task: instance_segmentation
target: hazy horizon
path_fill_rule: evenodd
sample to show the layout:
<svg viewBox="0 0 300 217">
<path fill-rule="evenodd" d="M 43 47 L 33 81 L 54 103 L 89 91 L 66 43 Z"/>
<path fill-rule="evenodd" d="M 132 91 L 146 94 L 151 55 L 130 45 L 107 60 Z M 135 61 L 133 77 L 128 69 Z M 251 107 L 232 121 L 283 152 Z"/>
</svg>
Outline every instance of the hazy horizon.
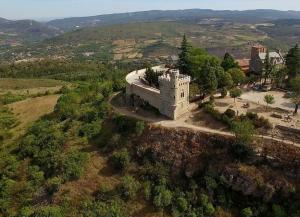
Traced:
<svg viewBox="0 0 300 217">
<path fill-rule="evenodd" d="M 238 0 L 224 0 L 221 2 L 218 0 L 202 0 L 200 3 L 199 0 L 191 0 L 184 2 L 177 0 L 165 0 L 162 2 L 159 0 L 153 0 L 149 2 L 138 0 L 116 0 L 112 1 L 86 0 L 84 2 L 81 0 L 26 0 L 26 4 L 21 1 L 23 0 L 12 0 L 2 3 L 0 10 L 0 17 L 13 20 L 22 19 L 32 19 L 44 21 L 59 18 L 92 16 L 106 14 L 111 14 L 133 12 L 155 10 L 205 9 L 220 10 L 240 10 L 271 9 L 285 11 L 293 10 L 296 11 L 300 11 L 300 4 L 299 0 L 255 0 L 247 2 Z"/>
</svg>

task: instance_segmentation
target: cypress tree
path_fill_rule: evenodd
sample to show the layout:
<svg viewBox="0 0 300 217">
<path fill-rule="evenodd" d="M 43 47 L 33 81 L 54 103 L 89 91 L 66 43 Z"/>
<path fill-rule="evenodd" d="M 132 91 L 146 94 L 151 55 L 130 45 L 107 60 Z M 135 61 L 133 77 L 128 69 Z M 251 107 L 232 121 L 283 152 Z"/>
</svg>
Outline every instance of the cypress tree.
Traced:
<svg viewBox="0 0 300 217">
<path fill-rule="evenodd" d="M 297 43 L 297 45 L 296 46 L 290 49 L 286 57 L 286 64 L 289 77 L 289 81 L 290 80 L 294 78 L 298 75 L 300 75 L 300 50 Z"/>
<path fill-rule="evenodd" d="M 184 35 L 183 38 L 181 45 L 179 57 L 178 63 L 178 67 L 180 71 L 182 74 L 186 74 L 191 75 L 190 65 L 189 58 L 189 52 L 190 46 L 187 40 L 186 35 Z"/>
<path fill-rule="evenodd" d="M 271 72 L 272 68 L 272 66 L 270 60 L 269 52 L 267 49 L 267 51 L 264 64 L 264 77 L 265 81 L 264 79 L 264 84 L 266 84 L 267 79 L 269 76 Z"/>
</svg>

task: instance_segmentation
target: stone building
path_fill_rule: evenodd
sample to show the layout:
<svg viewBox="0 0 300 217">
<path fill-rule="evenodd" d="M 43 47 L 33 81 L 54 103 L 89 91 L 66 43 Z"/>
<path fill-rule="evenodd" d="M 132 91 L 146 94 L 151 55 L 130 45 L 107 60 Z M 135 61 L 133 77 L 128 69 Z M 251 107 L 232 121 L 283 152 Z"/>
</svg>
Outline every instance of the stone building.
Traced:
<svg viewBox="0 0 300 217">
<path fill-rule="evenodd" d="M 146 69 L 136 71 L 129 73 L 126 77 L 127 86 L 126 87 L 126 97 L 127 101 L 131 101 L 133 94 L 148 103 L 152 106 L 158 109 L 160 113 L 170 118 L 175 120 L 189 111 L 189 89 L 190 77 L 179 73 L 179 70 L 165 68 L 161 66 L 157 66 L 152 68 L 153 70 L 163 72 L 162 76 L 159 77 L 159 89 L 154 88 L 148 85 L 144 80 Z"/>
<path fill-rule="evenodd" d="M 267 52 L 268 52 L 266 47 L 261 45 L 254 45 L 251 50 L 250 69 L 249 69 L 251 73 L 260 74 L 264 69 L 264 65 L 267 54 Z M 269 54 L 270 62 L 277 67 L 282 67 L 284 63 L 284 58 L 280 51 L 275 51 L 277 52 L 269 52 Z"/>
</svg>

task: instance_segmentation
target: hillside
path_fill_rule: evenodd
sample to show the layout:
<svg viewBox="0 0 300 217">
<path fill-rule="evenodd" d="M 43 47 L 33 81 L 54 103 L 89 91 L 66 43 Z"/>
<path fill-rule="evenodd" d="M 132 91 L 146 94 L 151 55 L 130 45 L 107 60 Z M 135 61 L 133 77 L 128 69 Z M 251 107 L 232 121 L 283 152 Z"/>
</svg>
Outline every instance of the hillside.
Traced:
<svg viewBox="0 0 300 217">
<path fill-rule="evenodd" d="M 0 19 L 0 46 L 19 46 L 27 43 L 30 42 L 42 41 L 44 39 L 54 37 L 63 32 L 57 29 L 58 28 L 47 26 L 49 25 L 44 24 L 31 20 L 24 20 L 12 21 L 1 18 Z"/>
<path fill-rule="evenodd" d="M 300 12 L 294 11 L 259 10 L 236 11 L 222 10 L 218 11 L 214 10 L 204 9 L 191 9 L 187 10 L 169 10 L 165 11 L 159 10 L 139 12 L 130 13 L 112 14 L 96 16 L 59 19 L 48 22 L 48 25 L 54 26 L 61 29 L 68 30 L 79 28 L 95 26 L 100 26 L 116 24 L 136 22 L 164 21 L 169 20 L 167 21 L 173 20 L 171 21 L 181 20 L 197 22 L 203 19 L 209 19 L 213 18 L 222 19 L 229 21 L 238 22 L 245 22 L 249 23 L 258 22 L 263 22 L 268 20 L 285 19 L 295 19 L 300 18 Z"/>
<path fill-rule="evenodd" d="M 295 44 L 300 42 L 299 32 L 300 12 L 293 11 L 260 10 L 238 11 L 220 11 L 194 9 L 190 10 L 164 11 L 151 11 L 106 15 L 90 17 L 69 18 L 51 21 L 44 24 L 29 20 L 17 21 L 10 21 L 3 19 L 0 23 L 0 60 L 34 60 L 38 58 L 70 58 L 80 60 L 99 60 L 103 62 L 112 61 L 149 59 L 159 60 L 164 59 L 171 55 L 177 54 L 182 35 L 186 33 L 192 45 L 207 49 L 210 53 L 221 57 L 226 52 L 230 52 L 238 58 L 248 58 L 251 45 L 255 43 L 261 43 L 266 45 L 271 49 L 280 49 L 285 51 Z"/>
<path fill-rule="evenodd" d="M 22 59 L 28 56 L 35 57 L 49 57 L 47 56 L 92 60 L 109 61 L 145 59 L 163 59 L 178 52 L 177 48 L 180 44 L 183 34 L 186 34 L 190 42 L 195 46 L 207 49 L 210 53 L 222 57 L 227 50 L 239 58 L 249 57 L 251 45 L 258 42 L 268 45 L 272 49 L 280 49 L 285 50 L 290 46 L 294 45 L 299 38 L 292 35 L 299 30 L 296 26 L 282 28 L 270 23 L 253 24 L 243 23 L 238 23 L 208 19 L 198 23 L 188 22 L 160 21 L 154 22 L 134 23 L 122 24 L 99 27 L 88 27 L 65 33 L 56 37 L 48 39 L 29 47 L 16 50 L 13 51 L 16 54 L 15 59 Z M 275 28 L 280 28 L 285 38 L 278 37 L 279 31 Z M 294 40 L 284 40 L 289 38 L 294 37 Z M 3 59 L 8 54 L 3 52 Z"/>
</svg>

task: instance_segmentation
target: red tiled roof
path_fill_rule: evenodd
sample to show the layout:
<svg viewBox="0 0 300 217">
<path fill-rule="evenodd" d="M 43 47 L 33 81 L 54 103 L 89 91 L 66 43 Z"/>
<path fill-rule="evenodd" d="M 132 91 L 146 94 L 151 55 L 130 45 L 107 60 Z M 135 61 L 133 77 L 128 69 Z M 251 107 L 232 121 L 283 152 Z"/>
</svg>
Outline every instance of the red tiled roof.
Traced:
<svg viewBox="0 0 300 217">
<path fill-rule="evenodd" d="M 248 72 L 250 68 L 250 59 L 238 59 L 237 61 L 239 65 L 244 72 Z"/>
</svg>

